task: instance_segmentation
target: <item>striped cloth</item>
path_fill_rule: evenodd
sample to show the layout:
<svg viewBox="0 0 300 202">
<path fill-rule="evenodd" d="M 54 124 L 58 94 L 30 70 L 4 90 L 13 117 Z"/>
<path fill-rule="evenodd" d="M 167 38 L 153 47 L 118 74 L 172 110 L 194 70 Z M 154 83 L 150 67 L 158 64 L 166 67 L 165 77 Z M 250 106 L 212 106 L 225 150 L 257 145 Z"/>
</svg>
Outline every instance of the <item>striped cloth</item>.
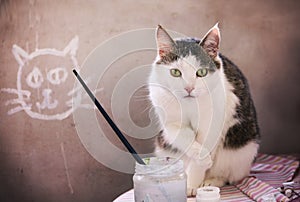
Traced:
<svg viewBox="0 0 300 202">
<path fill-rule="evenodd" d="M 299 174 L 295 176 L 295 172 L 299 166 L 299 162 L 295 157 L 291 156 L 279 156 L 263 154 L 259 154 L 255 162 L 252 167 L 251 172 L 249 177 L 245 178 L 235 185 L 231 185 L 225 186 L 221 188 L 221 202 L 250 202 L 254 201 L 261 202 L 269 201 L 267 199 L 268 197 L 275 198 L 277 202 L 286 202 L 290 201 L 296 197 L 294 194 L 294 198 L 288 198 L 283 194 L 279 192 L 277 188 L 281 187 L 283 182 L 287 182 L 292 180 L 299 183 L 297 183 L 294 186 L 295 191 L 299 193 L 300 191 L 300 176 Z M 115 202 L 134 202 L 134 191 L 130 190 L 116 199 Z M 188 198 L 187 202 L 196 202 L 195 198 Z"/>
<path fill-rule="evenodd" d="M 249 198 L 249 197 L 234 186 L 233 185 L 229 185 L 221 188 L 221 200 L 225 202 L 242 202 L 240 201 L 246 202 L 250 202 L 254 201 Z"/>
<path fill-rule="evenodd" d="M 276 198 L 276 201 L 285 202 L 289 201 L 289 198 L 288 198 L 273 187 L 266 183 L 253 177 L 251 177 L 244 179 L 242 182 L 236 185 L 237 189 L 239 190 L 250 198 L 255 201 L 262 202 L 266 201 L 266 197 Z"/>
<path fill-rule="evenodd" d="M 282 184 L 282 182 L 286 182 L 292 180 L 293 177 L 299 165 L 299 161 L 297 161 L 294 157 L 288 156 L 278 156 L 262 154 L 259 154 L 256 161 L 252 167 L 251 172 L 252 175 L 265 182 L 266 182 L 272 186 L 276 187 L 280 187 Z"/>
<path fill-rule="evenodd" d="M 256 161 L 252 167 L 251 172 L 251 177 L 245 179 L 240 183 L 236 185 L 237 188 L 254 200 L 259 202 L 263 200 L 263 196 L 269 195 L 273 195 L 277 201 L 284 202 L 291 200 L 278 191 L 277 188 L 281 187 L 283 182 L 287 182 L 293 180 L 296 171 L 299 166 L 299 162 L 294 157 L 288 156 L 278 156 L 262 154 L 259 154 Z M 248 186 L 245 184 L 249 184 Z M 297 187 L 294 188 L 297 189 Z"/>
</svg>

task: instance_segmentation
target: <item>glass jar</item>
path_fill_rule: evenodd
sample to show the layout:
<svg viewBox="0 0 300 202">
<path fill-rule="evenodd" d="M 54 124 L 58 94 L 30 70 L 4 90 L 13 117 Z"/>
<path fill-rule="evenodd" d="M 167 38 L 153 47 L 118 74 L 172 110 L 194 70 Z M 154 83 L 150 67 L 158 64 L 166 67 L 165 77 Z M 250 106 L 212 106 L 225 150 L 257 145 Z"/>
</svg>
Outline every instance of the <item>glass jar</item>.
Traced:
<svg viewBox="0 0 300 202">
<path fill-rule="evenodd" d="M 150 158 L 145 158 L 144 161 L 146 165 L 136 163 L 135 172 L 133 177 L 134 189 L 134 194 L 135 202 L 150 202 L 154 201 L 165 202 L 186 202 L 187 198 L 186 193 L 187 183 L 186 179 L 186 175 L 184 171 L 184 165 L 182 160 L 177 160 L 173 158 L 165 157 L 152 157 Z"/>
</svg>

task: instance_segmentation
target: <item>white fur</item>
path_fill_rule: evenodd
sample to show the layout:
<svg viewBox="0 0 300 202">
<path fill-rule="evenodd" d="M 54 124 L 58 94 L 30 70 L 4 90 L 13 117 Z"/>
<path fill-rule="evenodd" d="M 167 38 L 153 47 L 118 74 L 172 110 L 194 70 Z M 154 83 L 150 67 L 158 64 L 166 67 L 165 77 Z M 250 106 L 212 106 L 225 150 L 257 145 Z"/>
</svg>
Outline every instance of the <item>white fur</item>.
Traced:
<svg viewBox="0 0 300 202">
<path fill-rule="evenodd" d="M 222 144 L 225 136 L 229 128 L 239 122 L 234 117 L 236 105 L 239 105 L 239 100 L 232 91 L 233 87 L 226 79 L 222 66 L 211 75 L 204 79 L 198 78 L 195 75 L 196 69 L 201 66 L 194 56 L 189 56 L 167 66 L 154 64 L 149 80 L 149 85 L 150 99 L 154 107 L 164 133 L 164 138 L 175 147 L 179 149 L 183 153 L 174 155 L 175 154 L 166 151 L 156 150 L 157 156 L 167 156 L 182 157 L 185 162 L 186 169 L 188 177 L 188 187 L 191 194 L 194 195 L 196 188 L 204 184 L 209 184 L 217 186 L 222 186 L 227 181 L 234 182 L 246 176 L 249 172 L 252 161 L 256 154 L 258 146 L 256 143 L 250 143 L 238 150 L 232 150 L 224 149 Z M 222 109 L 223 104 L 225 105 L 225 116 L 221 117 L 223 122 L 223 128 L 218 137 L 214 137 L 215 146 L 210 147 L 206 156 L 200 156 L 200 153 L 207 149 L 205 142 L 209 136 L 212 129 L 211 123 L 214 113 L 219 112 L 215 109 Z M 213 106 L 211 96 L 215 93 L 220 93 L 210 89 L 223 89 L 225 94 L 224 103 L 216 103 L 218 106 Z M 205 172 L 201 166 L 208 158 L 212 160 L 212 164 L 207 164 L 206 169 L 208 169 L 204 180 L 198 172 Z M 172 77 L 169 72 L 171 68 L 178 68 L 182 73 L 182 77 Z M 191 94 L 196 98 L 184 98 L 188 93 L 183 89 L 188 86 L 196 88 Z M 218 76 L 220 82 L 209 82 L 215 77 L 213 75 Z M 215 84 L 215 87 L 207 86 Z M 199 169 L 195 169 L 198 165 Z"/>
<path fill-rule="evenodd" d="M 219 147 L 216 155 L 213 160 L 213 165 L 206 174 L 205 180 L 203 184 L 206 185 L 223 186 L 225 182 L 235 183 L 248 175 L 253 161 L 257 153 L 258 148 L 258 144 L 253 142 L 249 142 L 246 146 L 236 150 L 225 149 L 221 146 Z"/>
</svg>

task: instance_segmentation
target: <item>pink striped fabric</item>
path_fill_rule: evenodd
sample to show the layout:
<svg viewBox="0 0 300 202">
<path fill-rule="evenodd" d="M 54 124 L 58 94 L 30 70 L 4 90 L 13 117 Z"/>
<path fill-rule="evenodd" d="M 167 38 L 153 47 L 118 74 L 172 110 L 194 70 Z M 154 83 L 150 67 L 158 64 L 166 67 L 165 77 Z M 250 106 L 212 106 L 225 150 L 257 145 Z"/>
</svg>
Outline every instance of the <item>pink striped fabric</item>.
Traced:
<svg viewBox="0 0 300 202">
<path fill-rule="evenodd" d="M 221 198 L 222 202 L 242 202 L 240 201 L 246 202 L 250 202 L 254 201 L 249 198 L 249 197 L 234 186 L 233 185 L 229 185 L 221 188 Z"/>
<path fill-rule="evenodd" d="M 255 201 L 262 202 L 264 202 L 264 198 L 267 196 L 271 196 L 276 198 L 276 201 L 285 202 L 289 201 L 289 198 L 288 198 L 273 187 L 268 184 L 261 181 L 253 177 L 248 177 L 250 178 L 245 178 L 242 182 L 236 185 L 237 189 L 238 189 L 243 193 L 249 197 L 251 199 Z"/>
<path fill-rule="evenodd" d="M 231 185 L 225 186 L 221 188 L 221 201 L 224 202 L 253 202 L 251 201 L 264 202 L 265 196 L 270 196 L 275 197 L 277 202 L 285 202 L 290 201 L 296 197 L 296 195 L 290 199 L 283 194 L 278 191 L 277 188 L 281 187 L 283 182 L 287 182 L 292 180 L 299 183 L 295 184 L 294 188 L 299 194 L 300 188 L 300 175 L 294 176 L 296 171 L 299 166 L 299 162 L 295 157 L 291 156 L 277 156 L 273 155 L 259 154 L 251 170 L 250 176 L 242 180 L 235 185 Z M 134 191 L 130 190 L 119 197 L 114 202 L 134 202 Z M 188 198 L 187 202 L 195 202 L 195 198 Z"/>
<path fill-rule="evenodd" d="M 257 159 L 251 170 L 251 174 L 261 180 L 275 187 L 280 187 L 282 184 L 282 182 L 286 182 L 292 180 L 292 178 L 295 172 L 299 165 L 298 161 L 290 157 L 275 156 L 273 155 L 259 154 L 261 155 L 258 155 Z"/>
<path fill-rule="evenodd" d="M 268 193 L 274 195 L 277 201 L 290 201 L 290 199 L 285 196 L 278 191 L 277 188 L 281 187 L 283 182 L 287 182 L 293 180 L 296 171 L 299 166 L 299 162 L 294 157 L 290 156 L 278 156 L 262 154 L 259 154 L 251 170 L 251 177 L 247 178 L 242 181 L 243 182 L 248 180 L 252 186 L 249 186 L 245 188 L 238 185 L 237 186 L 240 190 L 246 193 L 253 199 L 257 201 L 263 201 L 261 192 L 265 194 Z M 297 186 L 294 186 L 295 190 L 297 190 Z M 255 184 L 255 187 L 252 185 Z"/>
</svg>

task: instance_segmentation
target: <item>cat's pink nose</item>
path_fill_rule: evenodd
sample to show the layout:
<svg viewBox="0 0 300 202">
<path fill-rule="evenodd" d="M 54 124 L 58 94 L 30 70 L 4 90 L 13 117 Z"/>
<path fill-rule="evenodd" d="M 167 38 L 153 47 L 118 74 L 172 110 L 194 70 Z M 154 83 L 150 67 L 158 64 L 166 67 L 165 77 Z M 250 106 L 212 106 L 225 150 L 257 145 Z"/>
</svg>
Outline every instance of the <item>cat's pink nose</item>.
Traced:
<svg viewBox="0 0 300 202">
<path fill-rule="evenodd" d="M 185 87 L 185 90 L 190 94 L 194 89 L 194 87 Z"/>
</svg>

